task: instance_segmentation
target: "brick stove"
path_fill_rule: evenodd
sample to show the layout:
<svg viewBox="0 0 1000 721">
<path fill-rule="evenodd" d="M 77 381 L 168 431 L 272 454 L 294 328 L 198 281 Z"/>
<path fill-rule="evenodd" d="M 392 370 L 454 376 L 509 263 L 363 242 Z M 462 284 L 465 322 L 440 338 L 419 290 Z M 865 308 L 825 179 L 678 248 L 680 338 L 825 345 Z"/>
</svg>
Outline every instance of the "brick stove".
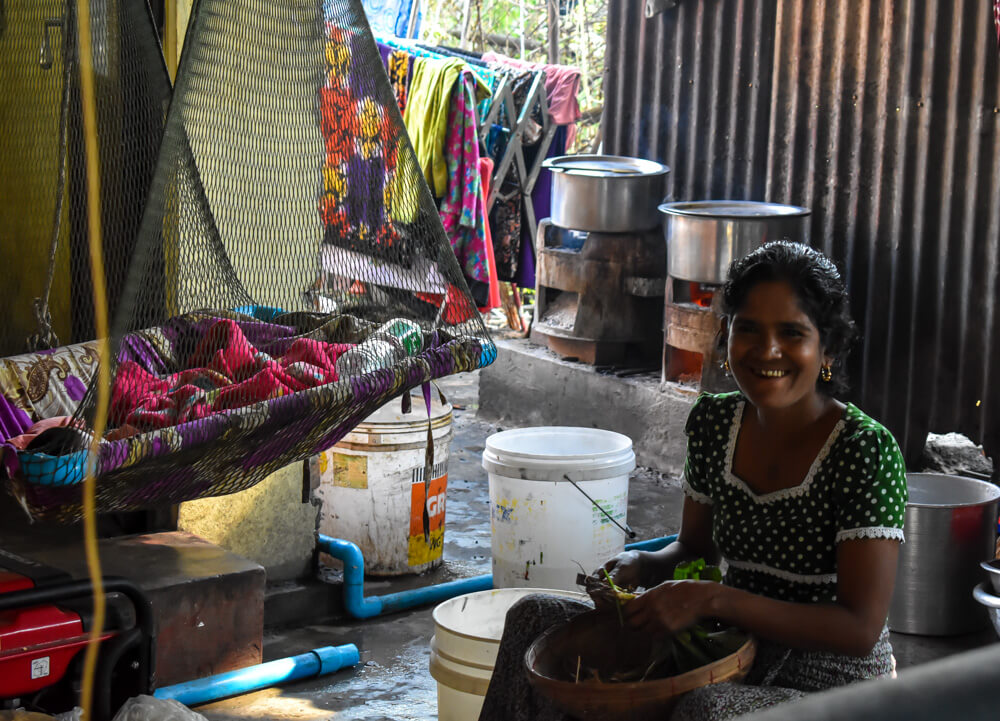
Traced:
<svg viewBox="0 0 1000 721">
<path fill-rule="evenodd" d="M 662 345 L 661 324 L 665 286 L 666 251 L 660 229 L 621 233 L 588 232 L 562 228 L 545 219 L 539 225 L 537 239 L 537 298 L 531 336 L 533 340 L 560 355 L 595 365 L 656 366 Z"/>
</svg>

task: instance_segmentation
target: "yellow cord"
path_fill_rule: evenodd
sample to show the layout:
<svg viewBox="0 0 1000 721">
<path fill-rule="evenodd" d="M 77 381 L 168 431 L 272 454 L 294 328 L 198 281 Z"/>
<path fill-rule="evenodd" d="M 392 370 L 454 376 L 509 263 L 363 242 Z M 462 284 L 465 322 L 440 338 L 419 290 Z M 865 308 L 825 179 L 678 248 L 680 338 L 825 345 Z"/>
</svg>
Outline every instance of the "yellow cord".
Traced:
<svg viewBox="0 0 1000 721">
<path fill-rule="evenodd" d="M 84 659 L 81 699 L 84 721 L 90 721 L 93 696 L 93 686 L 98 650 L 98 640 L 103 632 L 105 620 L 105 601 L 96 530 L 96 464 L 100 441 L 105 429 L 109 400 L 110 378 L 110 354 L 106 289 L 102 251 L 99 157 L 95 87 L 94 79 L 89 0 L 79 0 L 77 4 L 81 81 L 81 98 L 86 155 L 89 247 L 96 334 L 99 354 L 97 404 L 83 493 L 84 539 L 88 568 L 93 591 L 93 622 Z"/>
</svg>

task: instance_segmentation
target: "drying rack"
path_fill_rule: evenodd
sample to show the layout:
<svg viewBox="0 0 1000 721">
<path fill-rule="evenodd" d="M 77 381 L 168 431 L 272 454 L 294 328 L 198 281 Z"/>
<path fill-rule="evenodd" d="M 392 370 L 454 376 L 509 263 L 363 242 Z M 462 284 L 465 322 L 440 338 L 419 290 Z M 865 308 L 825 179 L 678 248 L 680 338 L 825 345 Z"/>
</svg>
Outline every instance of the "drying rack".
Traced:
<svg viewBox="0 0 1000 721">
<path fill-rule="evenodd" d="M 511 166 L 516 164 L 526 219 L 531 239 L 537 236 L 537 223 L 531 195 L 557 128 L 549 113 L 544 71 L 536 69 L 533 80 L 521 110 L 517 111 L 509 76 L 503 78 L 495 91 L 489 111 L 479 124 L 480 130 L 480 141 L 483 146 L 491 129 L 501 118 L 501 109 L 505 119 L 516 118 L 507 145 L 496 166 L 489 196 L 486 203 L 486 213 L 490 212 L 498 200 L 507 201 L 518 191 L 514 190 L 505 194 L 501 193 L 502 182 Z M 528 124 L 531 120 L 532 109 L 537 102 L 541 110 L 541 136 L 539 148 L 529 168 L 525 159 L 523 138 Z"/>
<path fill-rule="evenodd" d="M 480 119 L 477 107 L 477 124 L 481 149 L 485 152 L 487 138 L 494 125 L 499 125 L 508 131 L 509 137 L 505 148 L 495 165 L 491 181 L 491 189 L 486 201 L 485 213 L 487 217 L 497 202 L 510 200 L 517 192 L 521 191 L 525 217 L 531 239 L 537 236 L 537 221 L 531 195 L 558 127 L 551 119 L 545 87 L 545 75 L 543 70 L 531 71 L 534 76 L 524 103 L 519 112 L 516 106 L 511 78 L 503 74 L 494 92 L 488 111 Z M 434 49 L 405 39 L 376 36 L 378 42 L 419 56 L 435 58 L 458 57 L 474 68 L 486 68 L 484 63 L 478 62 L 466 53 L 450 52 L 444 49 Z M 525 158 L 524 138 L 536 103 L 541 110 L 541 135 L 539 148 L 530 167 Z M 516 167 L 520 181 L 519 187 L 505 193 L 501 193 L 501 185 L 512 165 Z"/>
</svg>

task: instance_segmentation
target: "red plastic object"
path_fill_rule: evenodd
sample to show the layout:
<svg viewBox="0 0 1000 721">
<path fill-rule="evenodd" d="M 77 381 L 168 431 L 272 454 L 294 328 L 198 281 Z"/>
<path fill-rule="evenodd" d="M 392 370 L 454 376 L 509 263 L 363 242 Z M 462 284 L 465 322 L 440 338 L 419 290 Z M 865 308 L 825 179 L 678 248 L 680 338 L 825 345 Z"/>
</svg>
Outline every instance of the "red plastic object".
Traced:
<svg viewBox="0 0 1000 721">
<path fill-rule="evenodd" d="M 74 656 L 87 644 L 88 638 L 78 615 L 49 605 L 0 612 L 0 698 L 11 698 L 33 693 L 61 680 Z M 102 642 L 115 634 L 107 633 L 99 637 Z"/>
<path fill-rule="evenodd" d="M 45 605 L 10 611 L 0 612 L 0 698 L 16 697 L 35 692 L 58 681 L 63 677 L 70 662 L 80 648 L 86 645 L 88 639 L 79 616 L 50 605 Z"/>
<path fill-rule="evenodd" d="M 22 575 L 14 573 L 8 571 L 0 570 L 0 594 L 29 589 L 34 587 L 32 580 Z"/>
</svg>

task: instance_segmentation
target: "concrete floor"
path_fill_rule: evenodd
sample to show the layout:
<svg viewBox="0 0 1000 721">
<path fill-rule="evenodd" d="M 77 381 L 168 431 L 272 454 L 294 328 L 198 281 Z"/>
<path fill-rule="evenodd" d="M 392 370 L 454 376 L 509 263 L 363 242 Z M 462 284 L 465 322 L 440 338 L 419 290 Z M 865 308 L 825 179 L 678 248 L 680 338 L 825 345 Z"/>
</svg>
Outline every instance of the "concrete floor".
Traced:
<svg viewBox="0 0 1000 721">
<path fill-rule="evenodd" d="M 297 654 L 318 646 L 354 643 L 360 648 L 362 664 L 325 678 L 283 686 L 201 707 L 197 710 L 212 721 L 234 721 L 242 719 L 331 719 L 359 721 L 437 719 L 436 685 L 428 670 L 430 640 L 434 630 L 430 607 L 364 621 L 345 620 L 326 625 L 305 625 L 266 633 L 264 654 L 266 660 Z M 442 388 L 455 406 L 455 436 L 451 447 L 444 557 L 443 566 L 423 576 L 366 582 L 366 594 L 380 594 L 490 572 L 490 535 L 487 476 L 480 463 L 486 437 L 501 429 L 477 416 L 479 374 L 469 374 L 441 381 Z M 628 522 L 642 539 L 675 533 L 679 525 L 681 495 L 679 479 L 642 468 L 634 474 L 630 485 Z M 992 631 L 943 639 L 893 634 L 893 641 L 898 664 L 902 668 L 997 641 Z"/>
<path fill-rule="evenodd" d="M 325 678 L 292 684 L 200 707 L 196 710 L 212 721 L 235 721 L 239 719 L 328 719 L 364 721 L 426 719 L 437 719 L 436 684 L 429 674 L 430 640 L 433 634 L 432 606 L 364 621 L 346 620 L 327 625 L 313 625 L 269 631 L 265 637 L 264 660 L 297 654 L 319 646 L 355 643 L 361 652 L 361 666 Z M 478 372 L 442 380 L 439 385 L 456 408 L 449 466 L 444 557 L 442 566 L 423 576 L 366 581 L 365 595 L 381 594 L 491 572 L 488 478 L 480 463 L 486 437 L 502 428 L 478 418 Z M 657 472 L 639 468 L 630 482 L 628 522 L 641 538 L 651 538 L 675 532 L 678 524 L 681 499 L 679 478 L 664 477 Z"/>
</svg>

